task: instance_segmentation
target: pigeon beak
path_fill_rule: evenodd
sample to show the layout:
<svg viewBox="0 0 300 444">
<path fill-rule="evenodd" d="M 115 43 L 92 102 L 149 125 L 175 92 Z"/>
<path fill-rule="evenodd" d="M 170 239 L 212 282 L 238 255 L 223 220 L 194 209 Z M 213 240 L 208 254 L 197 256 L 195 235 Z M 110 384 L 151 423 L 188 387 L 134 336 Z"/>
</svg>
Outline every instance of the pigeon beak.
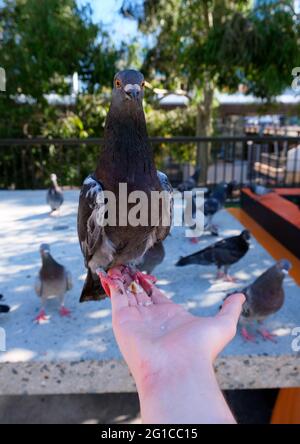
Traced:
<svg viewBox="0 0 300 444">
<path fill-rule="evenodd" d="M 140 86 L 136 84 L 135 85 L 129 84 L 127 85 L 126 85 L 124 89 L 126 94 L 126 98 L 130 100 L 134 100 L 137 101 L 139 97 L 140 93 Z"/>
<path fill-rule="evenodd" d="M 127 91 L 127 93 L 126 93 L 129 99 L 131 100 L 134 99 L 132 100 L 137 100 L 139 94 L 137 93 L 139 92 L 134 89 Z"/>
</svg>

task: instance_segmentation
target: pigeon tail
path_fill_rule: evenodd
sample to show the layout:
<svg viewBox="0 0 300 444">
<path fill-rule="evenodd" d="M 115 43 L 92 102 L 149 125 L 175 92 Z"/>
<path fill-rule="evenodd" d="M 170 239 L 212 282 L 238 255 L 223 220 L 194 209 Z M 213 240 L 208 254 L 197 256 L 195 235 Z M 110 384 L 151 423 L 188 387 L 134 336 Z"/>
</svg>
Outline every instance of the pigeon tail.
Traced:
<svg viewBox="0 0 300 444">
<path fill-rule="evenodd" d="M 0 306 L 0 313 L 6 313 L 10 311 L 10 307 L 6 305 L 2 304 Z"/>
<path fill-rule="evenodd" d="M 80 298 L 80 302 L 92 301 L 96 301 L 101 300 L 106 298 L 106 295 L 104 290 L 100 282 L 98 276 L 95 281 L 90 270 L 89 268 L 88 270 L 87 276 L 82 290 L 82 292 Z"/>
<path fill-rule="evenodd" d="M 201 255 L 202 251 L 201 251 L 194 254 L 180 258 L 176 264 L 176 266 L 183 266 L 193 264 L 204 265 L 208 265 L 214 262 L 212 257 L 210 261 L 210 258 L 206 256 L 208 255 Z"/>
</svg>

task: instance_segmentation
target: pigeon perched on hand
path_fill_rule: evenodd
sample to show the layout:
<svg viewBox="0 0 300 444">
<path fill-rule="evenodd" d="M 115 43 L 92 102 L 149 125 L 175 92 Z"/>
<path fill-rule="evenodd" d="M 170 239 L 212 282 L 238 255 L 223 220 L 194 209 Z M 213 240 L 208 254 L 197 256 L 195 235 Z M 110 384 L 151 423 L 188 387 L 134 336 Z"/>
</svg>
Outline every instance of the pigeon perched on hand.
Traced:
<svg viewBox="0 0 300 444">
<path fill-rule="evenodd" d="M 172 196 L 172 188 L 166 175 L 156 170 L 148 136 L 142 102 L 144 93 L 144 77 L 140 72 L 133 70 L 125 70 L 115 74 L 111 105 L 106 120 L 104 135 L 104 143 L 95 172 L 85 179 L 79 198 L 78 221 L 78 235 L 87 270 L 87 277 L 81 294 L 80 301 L 95 300 L 103 299 L 109 292 L 108 280 L 113 278 L 112 273 L 106 273 L 109 269 L 119 265 L 125 265 L 128 272 L 128 266 L 134 279 L 147 290 L 147 279 L 155 279 L 151 276 L 146 276 L 136 269 L 137 264 L 142 261 L 144 254 L 156 243 L 165 239 L 170 230 L 173 203 Z M 99 223 L 99 214 L 103 211 L 104 203 L 104 194 L 108 192 L 112 193 L 116 201 L 117 212 L 131 192 L 143 192 L 147 199 L 148 219 L 147 224 L 134 226 L 128 222 L 128 214 L 134 204 L 128 203 L 128 208 L 119 214 L 115 224 L 108 223 L 104 225 Z M 161 211 L 154 224 L 149 220 L 153 213 L 151 197 L 153 192 L 165 191 L 168 197 L 167 208 L 170 218 L 168 223 L 162 224 Z M 122 198 L 118 195 L 120 183 L 127 184 L 126 196 Z M 125 220 L 125 224 L 119 223 L 121 219 Z"/>
<path fill-rule="evenodd" d="M 249 248 L 250 232 L 247 230 L 243 230 L 240 235 L 226 238 L 215 243 L 209 246 L 204 249 L 190 255 L 180 258 L 176 264 L 176 266 L 183 266 L 192 264 L 207 265 L 215 264 L 218 268 L 217 279 L 224 278 L 225 281 L 235 281 L 235 278 L 229 275 L 228 270 L 231 265 L 239 261 L 247 252 Z M 224 272 L 220 269 L 224 266 Z"/>
<path fill-rule="evenodd" d="M 177 186 L 178 191 L 182 193 L 186 191 L 190 191 L 197 186 L 200 174 L 200 168 L 196 168 L 196 169 L 193 175 L 192 175 L 187 179 L 178 185 L 178 188 Z"/>
<path fill-rule="evenodd" d="M 48 204 L 51 208 L 51 214 L 52 214 L 56 211 L 58 211 L 63 203 L 64 199 L 63 193 L 61 188 L 59 187 L 56 174 L 51 174 L 50 178 L 52 183 L 50 187 L 47 192 L 47 196 L 46 199 Z"/>
<path fill-rule="evenodd" d="M 248 332 L 246 325 L 249 324 L 253 324 L 256 320 L 259 324 L 267 317 L 279 311 L 284 302 L 284 296 L 283 281 L 285 277 L 289 272 L 291 265 L 289 261 L 285 259 L 281 259 L 259 276 L 253 283 L 240 291 L 245 295 L 246 300 L 243 306 L 240 321 L 242 325 L 241 334 L 248 341 L 252 341 L 255 339 L 254 335 Z M 274 335 L 264 328 L 258 328 L 257 331 L 265 340 L 275 341 Z"/>
<path fill-rule="evenodd" d="M 0 313 L 6 313 L 10 311 L 10 307 L 9 306 L 4 304 L 0 304 Z M 0 295 L 0 300 L 4 299 L 3 298 L 3 296 L 1 293 Z"/>
<path fill-rule="evenodd" d="M 237 185 L 235 181 L 227 183 L 223 182 L 217 185 L 215 188 L 205 201 L 204 204 L 204 215 L 206 218 L 205 227 L 205 231 L 210 231 L 214 235 L 218 236 L 218 227 L 211 222 L 214 216 L 219 210 L 223 208 L 227 197 L 230 197 L 233 191 Z"/>
<path fill-rule="evenodd" d="M 35 283 L 35 289 L 36 293 L 41 299 L 42 308 L 35 320 L 39 323 L 39 322 L 47 320 L 45 309 L 46 300 L 53 298 L 58 298 L 60 302 L 60 316 L 68 316 L 71 312 L 64 305 L 65 293 L 72 288 L 72 278 L 70 273 L 65 267 L 54 260 L 50 253 L 50 247 L 47 243 L 40 246 L 40 253 L 42 261 L 42 265 Z"/>
</svg>

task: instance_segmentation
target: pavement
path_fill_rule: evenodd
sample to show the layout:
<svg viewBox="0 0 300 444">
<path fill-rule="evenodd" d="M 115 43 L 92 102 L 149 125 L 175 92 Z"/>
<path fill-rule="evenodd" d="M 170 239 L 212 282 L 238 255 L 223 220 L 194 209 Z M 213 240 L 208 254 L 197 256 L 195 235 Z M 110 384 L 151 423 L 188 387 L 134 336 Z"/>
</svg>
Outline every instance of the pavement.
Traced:
<svg viewBox="0 0 300 444">
<path fill-rule="evenodd" d="M 59 217 L 50 217 L 48 208 L 45 202 L 45 191 L 0 191 L 0 198 L 0 291 L 11 308 L 11 313 L 0 317 L 0 326 L 6 330 L 6 352 L 0 352 L 0 383 L 2 395 L 47 395 L 135 392 L 135 386 L 117 347 L 111 327 L 111 312 L 109 300 L 79 304 L 78 300 L 85 275 L 85 271 L 76 233 L 76 222 L 78 191 L 65 191 L 65 201 Z M 278 335 L 277 345 L 258 338 L 256 344 L 245 343 L 239 333 L 216 361 L 216 370 L 219 381 L 223 389 L 264 388 L 290 386 L 300 386 L 300 374 L 299 353 L 292 350 L 293 328 L 300 326 L 299 286 L 289 277 L 285 280 L 286 302 L 281 310 L 266 321 L 266 327 Z M 175 268 L 175 263 L 179 256 L 191 253 L 218 240 L 206 235 L 202 236 L 198 245 L 194 245 L 184 237 L 184 227 L 175 227 L 165 242 L 166 255 L 164 261 L 154 270 L 159 285 L 172 300 L 183 305 L 194 314 L 207 316 L 216 314 L 221 301 L 227 292 L 244 287 L 274 262 L 270 255 L 252 238 L 250 250 L 244 258 L 232 267 L 232 272 L 239 280 L 238 284 L 215 281 L 215 267 L 192 266 Z M 66 299 L 66 305 L 72 312 L 70 318 L 60 319 L 57 301 L 50 301 L 47 306 L 48 322 L 37 326 L 33 321 L 39 310 L 39 301 L 34 292 L 34 282 L 40 266 L 39 245 L 45 242 L 50 243 L 53 256 L 73 273 L 74 286 Z M 223 209 L 217 216 L 215 221 L 220 227 L 220 236 L 237 235 L 243 227 L 237 220 Z"/>
</svg>

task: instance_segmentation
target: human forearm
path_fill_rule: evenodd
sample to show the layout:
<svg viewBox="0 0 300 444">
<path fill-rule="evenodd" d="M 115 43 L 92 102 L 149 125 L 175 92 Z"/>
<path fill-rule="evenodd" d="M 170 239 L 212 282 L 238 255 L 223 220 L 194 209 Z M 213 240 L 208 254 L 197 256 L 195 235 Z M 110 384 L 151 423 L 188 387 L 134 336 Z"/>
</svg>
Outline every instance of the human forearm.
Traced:
<svg viewBox="0 0 300 444">
<path fill-rule="evenodd" d="M 218 385 L 213 368 L 212 363 L 202 361 L 193 366 L 188 363 L 181 369 L 175 366 L 171 369 L 162 371 L 157 374 L 149 374 L 139 380 L 138 387 L 141 407 L 142 421 L 145 423 L 169 423 L 173 424 L 180 423 L 235 423 L 234 417 L 226 403 Z"/>
</svg>

